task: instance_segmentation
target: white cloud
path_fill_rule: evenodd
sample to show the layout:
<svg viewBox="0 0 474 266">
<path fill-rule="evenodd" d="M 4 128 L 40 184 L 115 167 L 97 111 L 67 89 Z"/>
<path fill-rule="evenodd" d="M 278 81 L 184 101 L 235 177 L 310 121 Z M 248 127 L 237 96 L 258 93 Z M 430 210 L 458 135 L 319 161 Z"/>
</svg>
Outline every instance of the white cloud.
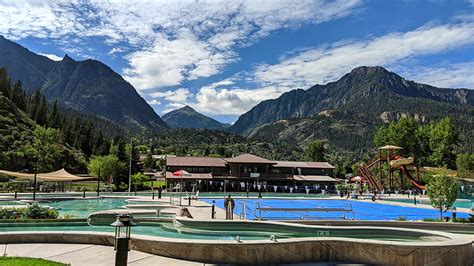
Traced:
<svg viewBox="0 0 474 266">
<path fill-rule="evenodd" d="M 229 81 L 215 83 L 201 88 L 196 95 L 196 102 L 191 105 L 200 112 L 208 114 L 233 115 L 239 115 L 249 110 L 254 106 L 264 100 L 276 98 L 285 92 L 290 90 L 289 88 L 273 87 L 268 87 L 256 89 L 224 88 L 218 88 L 222 85 L 228 85 L 232 83 Z"/>
<path fill-rule="evenodd" d="M 415 30 L 404 33 L 393 33 L 363 41 L 344 42 L 338 46 L 321 47 L 301 52 L 293 56 L 282 59 L 279 63 L 272 65 L 262 65 L 257 68 L 255 74 L 255 80 L 266 86 L 279 86 L 305 89 L 315 84 L 324 84 L 337 79 L 357 66 L 366 65 L 371 66 L 378 65 L 389 66 L 403 62 L 414 57 L 443 52 L 474 42 L 474 23 L 462 23 L 461 24 L 430 26 L 424 26 Z"/>
<path fill-rule="evenodd" d="M 113 55 L 117 53 L 121 53 L 125 51 L 123 48 L 117 47 L 115 47 L 111 49 L 108 54 L 111 55 Z"/>
<path fill-rule="evenodd" d="M 63 58 L 54 54 L 38 53 L 40 55 L 45 56 L 52 60 L 57 61 L 61 61 Z"/>
<path fill-rule="evenodd" d="M 177 103 L 186 103 L 190 97 L 194 96 L 193 95 L 188 89 L 182 88 L 178 88 L 180 89 L 173 90 L 169 90 L 165 92 L 155 92 L 150 94 L 151 97 L 156 98 L 163 98 L 168 101 L 170 102 Z"/>
<path fill-rule="evenodd" d="M 151 105 L 161 105 L 161 102 L 155 99 L 147 101 L 148 104 Z"/>
<path fill-rule="evenodd" d="M 40 38 L 52 38 L 62 45 L 64 50 L 78 49 L 77 38 L 83 39 L 97 36 L 106 38 L 106 43 L 112 45 L 120 42 L 126 43 L 135 49 L 126 57 L 130 64 L 124 71 L 124 77 L 139 90 L 177 85 L 186 80 L 208 77 L 220 72 L 226 65 L 238 59 L 236 48 L 250 45 L 280 29 L 297 28 L 305 24 L 320 23 L 351 14 L 359 5 L 362 0 L 315 1 L 311 0 L 291 1 L 278 0 L 272 1 L 257 0 L 223 1 L 136 1 L 132 4 L 127 1 L 57 1 L 0 1 L 0 32 L 13 39 L 20 39 L 29 36 Z M 114 54 L 118 49 L 112 49 L 109 53 Z M 75 51 L 79 54 L 84 55 L 79 51 Z"/>
<path fill-rule="evenodd" d="M 454 25 L 425 26 L 406 33 L 392 33 L 382 36 L 360 41 L 353 41 L 343 40 L 330 46 L 303 50 L 287 55 L 274 65 L 261 65 L 257 67 L 255 73 L 242 77 L 228 79 L 202 87 L 196 95 L 196 102 L 193 106 L 199 111 L 209 114 L 218 114 L 239 115 L 249 110 L 261 101 L 278 97 L 283 93 L 292 89 L 299 88 L 306 89 L 316 84 L 322 84 L 339 79 L 342 75 L 361 65 L 377 65 L 394 66 L 395 69 L 406 61 L 416 56 L 442 52 L 474 42 L 474 24 L 463 23 Z M 400 69 L 399 73 L 416 81 L 443 87 L 464 87 L 473 88 L 473 62 L 460 64 L 456 64 L 445 67 Z M 261 85 L 261 89 L 245 89 L 230 87 L 239 79 L 250 79 Z"/>
<path fill-rule="evenodd" d="M 474 89 L 474 62 L 463 62 L 465 63 L 446 64 L 430 67 L 417 67 L 416 69 L 404 67 L 401 67 L 398 72 L 405 77 L 416 81 L 417 82 L 444 88 L 463 88 Z"/>
</svg>

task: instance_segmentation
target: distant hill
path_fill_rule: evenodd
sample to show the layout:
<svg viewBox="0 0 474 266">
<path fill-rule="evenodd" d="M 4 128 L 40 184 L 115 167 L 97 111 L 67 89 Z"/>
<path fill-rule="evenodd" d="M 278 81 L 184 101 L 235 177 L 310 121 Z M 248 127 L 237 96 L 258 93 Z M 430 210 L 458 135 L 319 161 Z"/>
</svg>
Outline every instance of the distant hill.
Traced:
<svg viewBox="0 0 474 266">
<path fill-rule="evenodd" d="M 199 128 L 221 130 L 225 130 L 228 126 L 227 124 L 223 124 L 216 120 L 202 114 L 198 112 L 189 106 L 187 105 L 183 107 L 172 111 L 162 116 L 162 119 L 172 128 Z"/>
<path fill-rule="evenodd" d="M 236 123 L 230 127 L 229 131 L 258 138 L 288 140 L 300 146 L 313 139 L 321 138 L 326 140 L 335 147 L 348 151 L 357 151 L 364 147 L 371 147 L 373 140 L 373 135 L 379 125 L 407 116 L 411 116 L 421 122 L 426 122 L 444 117 L 451 116 L 463 140 L 463 148 L 468 149 L 473 147 L 468 138 L 474 137 L 474 91 L 466 89 L 449 89 L 439 88 L 407 80 L 396 74 L 381 67 L 358 67 L 337 81 L 322 85 L 316 85 L 307 90 L 298 89 L 285 93 L 276 99 L 263 101 L 248 112 L 240 116 Z"/>
<path fill-rule="evenodd" d="M 66 55 L 62 61 L 57 62 L 36 54 L 19 45 L 0 36 L 0 67 L 6 67 L 10 76 L 15 80 L 20 80 L 27 91 L 31 93 L 39 89 L 50 102 L 57 100 L 63 106 L 72 108 L 79 111 L 95 115 L 121 124 L 135 132 L 144 130 L 157 131 L 168 127 L 165 123 L 127 81 L 107 66 L 99 61 L 93 60 L 76 61 Z"/>
</svg>

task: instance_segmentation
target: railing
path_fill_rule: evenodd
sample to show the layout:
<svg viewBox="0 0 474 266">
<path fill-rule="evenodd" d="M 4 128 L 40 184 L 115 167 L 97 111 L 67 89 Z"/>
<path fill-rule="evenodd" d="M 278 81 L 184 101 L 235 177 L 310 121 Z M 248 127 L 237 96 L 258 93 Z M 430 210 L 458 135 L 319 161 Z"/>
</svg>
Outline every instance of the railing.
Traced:
<svg viewBox="0 0 474 266">
<path fill-rule="evenodd" d="M 286 213 L 301 214 L 300 218 L 301 220 L 326 218 L 337 218 L 347 220 L 354 220 L 355 214 L 353 207 L 351 203 L 348 204 L 348 208 L 338 207 L 331 208 L 327 207 L 300 208 L 284 208 L 266 207 L 262 207 L 258 201 L 254 210 L 254 215 L 256 220 L 283 219 L 281 220 L 288 219 L 288 217 L 264 217 L 261 213 L 270 212 L 281 212 Z M 342 211 L 343 215 L 342 216 L 326 217 L 320 217 L 314 215 L 310 215 L 307 213 L 320 213 L 323 212 L 328 213 L 330 212 L 341 213 Z M 352 217 L 347 216 L 348 212 L 352 214 Z"/>
</svg>

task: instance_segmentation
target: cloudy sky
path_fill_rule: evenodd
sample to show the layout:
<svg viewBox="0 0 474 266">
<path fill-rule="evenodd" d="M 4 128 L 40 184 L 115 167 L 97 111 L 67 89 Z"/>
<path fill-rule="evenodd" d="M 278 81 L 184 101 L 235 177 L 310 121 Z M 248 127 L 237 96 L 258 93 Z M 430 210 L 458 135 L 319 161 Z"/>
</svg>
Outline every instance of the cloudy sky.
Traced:
<svg viewBox="0 0 474 266">
<path fill-rule="evenodd" d="M 223 122 L 234 122 L 237 117 L 261 101 L 277 97 L 286 91 L 334 81 L 355 67 L 381 65 L 410 79 L 442 87 L 474 89 L 474 0 L 399 0 L 384 0 L 282 1 L 278 0 L 230 1 L 95 1 L 22 1 L 0 0 L 0 34 L 54 60 L 61 60 L 66 53 L 77 61 L 92 58 L 106 63 L 133 85 L 159 115 L 187 104 L 199 111 Z"/>
</svg>

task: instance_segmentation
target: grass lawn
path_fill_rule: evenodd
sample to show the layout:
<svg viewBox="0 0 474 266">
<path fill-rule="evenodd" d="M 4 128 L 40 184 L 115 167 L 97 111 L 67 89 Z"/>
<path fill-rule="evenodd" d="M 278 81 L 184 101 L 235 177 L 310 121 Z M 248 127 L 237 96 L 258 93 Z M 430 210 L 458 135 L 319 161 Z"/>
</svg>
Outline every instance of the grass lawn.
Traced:
<svg viewBox="0 0 474 266">
<path fill-rule="evenodd" d="M 69 264 L 65 264 L 57 262 L 41 259 L 36 258 L 16 257 L 0 257 L 0 265 L 5 266 L 28 266 L 32 265 L 39 266 L 58 266 L 71 265 Z"/>
<path fill-rule="evenodd" d="M 153 183 L 154 188 L 155 187 L 162 186 L 164 186 L 166 185 L 165 181 L 147 181 L 143 183 L 143 186 L 146 187 L 151 187 Z"/>
</svg>

